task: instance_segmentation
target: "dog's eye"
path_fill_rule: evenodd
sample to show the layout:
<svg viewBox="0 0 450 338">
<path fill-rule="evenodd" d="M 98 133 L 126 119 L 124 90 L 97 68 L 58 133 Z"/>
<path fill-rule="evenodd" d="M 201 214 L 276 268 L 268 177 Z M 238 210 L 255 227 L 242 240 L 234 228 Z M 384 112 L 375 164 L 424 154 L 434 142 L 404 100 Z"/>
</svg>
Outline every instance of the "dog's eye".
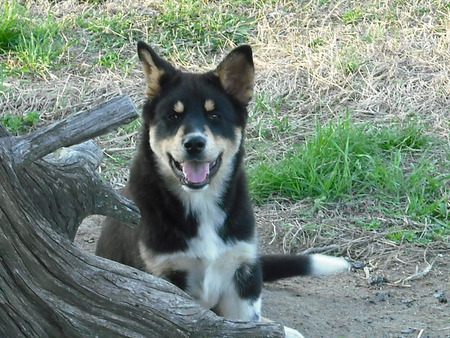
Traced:
<svg viewBox="0 0 450 338">
<path fill-rule="evenodd" d="M 208 114 L 208 118 L 213 121 L 215 121 L 219 120 L 221 116 L 217 113 L 216 112 L 212 112 Z"/>
<path fill-rule="evenodd" d="M 180 114 L 178 113 L 170 113 L 167 118 L 171 121 L 176 121 L 180 118 Z"/>
</svg>

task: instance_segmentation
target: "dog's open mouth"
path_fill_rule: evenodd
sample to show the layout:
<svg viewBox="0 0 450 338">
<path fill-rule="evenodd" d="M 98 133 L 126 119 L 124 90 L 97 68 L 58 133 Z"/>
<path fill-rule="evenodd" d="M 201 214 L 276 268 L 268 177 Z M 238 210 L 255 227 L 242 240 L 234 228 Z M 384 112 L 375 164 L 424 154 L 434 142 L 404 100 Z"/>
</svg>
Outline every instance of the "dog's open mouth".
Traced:
<svg viewBox="0 0 450 338">
<path fill-rule="evenodd" d="M 211 162 L 191 161 L 179 162 L 175 161 L 171 156 L 170 161 L 173 171 L 180 180 L 181 184 L 189 188 L 194 189 L 201 189 L 209 184 L 211 179 L 218 170 L 220 166 L 221 162 L 221 155 L 215 161 Z"/>
</svg>

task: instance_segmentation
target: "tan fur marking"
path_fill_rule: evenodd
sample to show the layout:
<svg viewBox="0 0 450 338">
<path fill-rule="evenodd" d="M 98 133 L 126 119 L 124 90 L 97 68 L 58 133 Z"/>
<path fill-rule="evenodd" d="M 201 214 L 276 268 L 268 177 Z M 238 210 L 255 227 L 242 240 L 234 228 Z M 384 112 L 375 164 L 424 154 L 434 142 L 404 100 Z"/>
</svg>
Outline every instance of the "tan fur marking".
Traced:
<svg viewBox="0 0 450 338">
<path fill-rule="evenodd" d="M 185 108 L 183 103 L 180 101 L 178 101 L 175 103 L 173 108 L 176 113 L 181 113 L 179 114 L 183 113 Z"/>
<path fill-rule="evenodd" d="M 209 99 L 207 99 L 204 104 L 205 111 L 210 112 L 214 110 L 215 108 L 215 104 L 213 100 Z"/>
<path fill-rule="evenodd" d="M 152 97 L 156 96 L 160 92 L 160 87 L 159 80 L 164 73 L 162 69 L 157 68 L 153 61 L 153 60 L 149 52 L 144 50 L 141 53 L 143 59 L 142 60 L 143 71 L 144 71 L 147 87 L 145 92 L 147 96 Z"/>
<path fill-rule="evenodd" d="M 138 245 L 140 255 L 144 263 L 144 267 L 145 271 L 162 278 L 166 278 L 171 272 L 182 269 L 187 266 L 188 266 L 191 261 L 196 261 L 192 258 L 173 255 L 161 255 L 155 254 L 152 250 L 148 249 L 142 241 L 139 241 Z"/>
</svg>

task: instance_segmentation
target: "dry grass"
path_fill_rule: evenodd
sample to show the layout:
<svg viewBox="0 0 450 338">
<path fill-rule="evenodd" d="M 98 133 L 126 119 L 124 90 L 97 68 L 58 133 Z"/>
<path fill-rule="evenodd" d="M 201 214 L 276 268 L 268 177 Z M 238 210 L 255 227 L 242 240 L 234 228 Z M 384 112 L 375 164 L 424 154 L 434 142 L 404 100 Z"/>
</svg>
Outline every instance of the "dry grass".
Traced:
<svg viewBox="0 0 450 338">
<path fill-rule="evenodd" d="M 273 126 L 273 117 L 269 118 L 263 113 L 255 112 L 255 103 L 251 105 L 252 117 L 249 127 L 249 142 L 254 145 L 264 141 L 257 128 L 273 129 L 270 141 L 275 156 L 288 144 L 301 142 L 312 130 L 316 120 L 326 121 L 349 112 L 355 120 L 388 124 L 414 118 L 428 123 L 430 133 L 450 143 L 450 4 L 440 0 L 414 1 L 388 1 L 384 0 L 364 1 L 264 1 L 252 0 L 240 6 L 247 16 L 256 19 L 248 42 L 254 47 L 257 75 L 256 95 L 268 106 L 277 101 L 279 105 L 279 119 L 286 118 L 290 127 L 282 133 Z M 118 94 L 128 93 L 140 109 L 143 101 L 143 78 L 135 54 L 135 42 L 132 38 L 123 44 L 120 51 L 121 55 L 134 63 L 135 67 L 124 69 L 120 66 L 107 68 L 94 63 L 102 51 L 97 49 L 84 30 L 76 28 L 72 31 L 77 41 L 60 57 L 60 66 L 38 75 L 11 76 L 3 80 L 3 89 L 0 93 L 0 114 L 9 113 L 21 114 L 32 111 L 40 111 L 43 124 L 94 105 Z M 399 245 L 386 240 L 384 231 L 363 230 L 354 221 L 369 216 L 384 224 L 409 223 L 409 219 L 386 219 L 384 215 L 370 210 L 370 199 L 363 205 L 350 206 L 334 205 L 322 207 L 311 216 L 310 203 L 293 204 L 282 200 L 255 209 L 265 234 L 263 241 L 281 244 L 279 249 L 286 251 L 300 251 L 307 247 L 322 246 L 337 242 L 341 250 L 356 259 L 365 259 L 377 252 L 393 253 Z M 56 16 L 71 24 L 83 13 L 94 10 L 97 16 L 131 15 L 135 18 L 128 30 L 148 41 L 149 33 L 146 27 L 149 19 L 157 15 L 161 1 L 105 1 L 96 6 L 83 2 L 66 1 L 54 2 L 41 0 L 27 3 L 34 13 L 41 14 L 51 10 Z M 171 61 L 188 70 L 210 69 L 232 45 L 233 41 L 225 41 L 221 51 L 213 55 L 207 55 L 199 48 L 187 56 L 178 51 L 176 46 L 157 46 L 172 50 Z M 134 131 L 125 129 L 112 136 L 103 137 L 99 141 L 108 157 L 119 154 L 124 162 L 130 161 L 137 138 Z M 127 162 L 105 175 L 117 186 L 122 186 L 127 170 Z M 254 147 L 248 150 L 248 158 L 254 158 L 257 151 Z M 220 7 L 220 2 L 211 2 L 210 6 Z M 310 225 L 322 225 L 312 231 Z"/>
<path fill-rule="evenodd" d="M 426 252 L 429 258 L 448 252 L 448 244 L 440 242 L 432 242 L 425 245 L 419 245 L 405 241 L 401 242 L 388 240 L 386 236 L 391 232 L 390 228 L 398 226 L 427 227 L 404 217 L 388 217 L 380 212 L 367 210 L 367 205 L 334 205 L 322 206 L 312 214 L 310 204 L 306 202 L 292 203 L 286 200 L 255 207 L 255 211 L 258 221 L 261 246 L 263 252 L 298 253 L 318 249 L 318 252 L 343 255 L 355 261 L 364 262 L 370 266 L 386 266 L 395 257 L 406 262 L 411 268 L 404 268 L 411 271 L 421 259 Z M 374 221 L 380 224 L 380 228 L 374 229 L 364 225 Z"/>
<path fill-rule="evenodd" d="M 378 121 L 401 121 L 413 115 L 430 122 L 430 130 L 447 139 L 449 133 L 450 73 L 450 18 L 444 2 L 436 1 L 421 1 L 422 12 L 418 12 L 416 2 L 406 2 L 399 8 L 390 8 L 389 1 L 370 1 L 372 14 L 364 16 L 355 24 L 342 24 L 342 16 L 351 8 L 359 8 L 359 2 L 353 1 L 330 2 L 330 6 L 319 6 L 317 1 L 312 1 L 300 7 L 293 2 L 288 2 L 264 15 L 258 25 L 257 39 L 254 43 L 257 47 L 258 89 L 276 96 L 283 96 L 291 104 L 287 112 L 294 122 L 298 119 L 308 130 L 312 126 L 305 123 L 305 118 L 321 118 L 328 119 L 343 112 L 348 106 L 353 115 L 363 120 L 372 119 Z M 382 19 L 389 15 L 396 15 L 395 19 Z"/>
</svg>

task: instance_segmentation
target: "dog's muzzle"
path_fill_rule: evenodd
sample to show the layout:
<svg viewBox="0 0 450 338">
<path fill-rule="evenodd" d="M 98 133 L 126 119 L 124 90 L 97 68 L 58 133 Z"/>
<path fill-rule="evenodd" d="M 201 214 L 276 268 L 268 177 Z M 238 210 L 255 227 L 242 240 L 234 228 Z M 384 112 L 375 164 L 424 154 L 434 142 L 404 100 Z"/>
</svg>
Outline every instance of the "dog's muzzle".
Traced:
<svg viewBox="0 0 450 338">
<path fill-rule="evenodd" d="M 181 184 L 186 187 L 191 189 L 198 190 L 203 188 L 207 186 L 212 178 L 217 172 L 220 166 L 221 162 L 221 155 L 211 162 L 193 161 L 176 162 L 171 156 L 170 159 L 171 166 L 175 174 L 180 180 Z"/>
</svg>

